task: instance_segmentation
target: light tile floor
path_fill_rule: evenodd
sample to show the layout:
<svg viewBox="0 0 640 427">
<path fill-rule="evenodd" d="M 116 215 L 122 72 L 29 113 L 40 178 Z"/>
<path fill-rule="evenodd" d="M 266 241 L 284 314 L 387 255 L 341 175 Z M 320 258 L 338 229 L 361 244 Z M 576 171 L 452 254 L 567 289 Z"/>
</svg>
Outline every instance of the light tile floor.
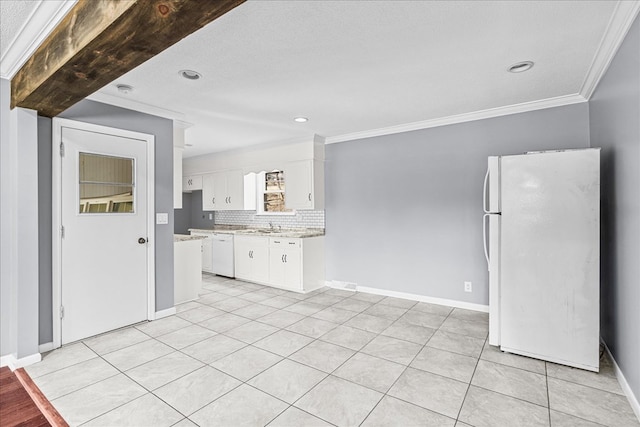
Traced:
<svg viewBox="0 0 640 427">
<path fill-rule="evenodd" d="M 204 292 L 198 300 L 180 305 L 175 316 L 129 327 L 62 347 L 44 356 L 43 361 L 27 368 L 28 373 L 70 425 L 107 426 L 327 426 L 597 426 L 640 426 L 616 379 L 610 360 L 602 358 L 600 375 L 501 352 L 487 344 L 488 316 L 482 313 L 405 300 L 324 288 L 304 295 L 210 275 L 203 275 Z"/>
</svg>

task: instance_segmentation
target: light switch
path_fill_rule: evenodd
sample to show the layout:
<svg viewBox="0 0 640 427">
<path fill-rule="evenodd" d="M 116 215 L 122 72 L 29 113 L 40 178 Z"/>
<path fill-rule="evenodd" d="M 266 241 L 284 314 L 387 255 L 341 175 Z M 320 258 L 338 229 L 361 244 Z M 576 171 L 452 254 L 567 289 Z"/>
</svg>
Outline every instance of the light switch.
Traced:
<svg viewBox="0 0 640 427">
<path fill-rule="evenodd" d="M 168 224 L 168 213 L 156 213 L 156 224 Z"/>
</svg>

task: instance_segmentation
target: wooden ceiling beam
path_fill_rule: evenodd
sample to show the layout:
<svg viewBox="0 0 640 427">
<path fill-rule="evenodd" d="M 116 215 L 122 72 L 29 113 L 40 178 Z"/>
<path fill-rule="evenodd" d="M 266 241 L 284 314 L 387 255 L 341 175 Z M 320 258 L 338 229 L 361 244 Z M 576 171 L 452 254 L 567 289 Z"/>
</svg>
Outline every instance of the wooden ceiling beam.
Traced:
<svg viewBox="0 0 640 427">
<path fill-rule="evenodd" d="M 53 117 L 126 73 L 244 2 L 246 0 L 80 0 L 71 10 L 11 80 L 11 107 L 21 107 L 37 110 L 42 116 Z"/>
</svg>

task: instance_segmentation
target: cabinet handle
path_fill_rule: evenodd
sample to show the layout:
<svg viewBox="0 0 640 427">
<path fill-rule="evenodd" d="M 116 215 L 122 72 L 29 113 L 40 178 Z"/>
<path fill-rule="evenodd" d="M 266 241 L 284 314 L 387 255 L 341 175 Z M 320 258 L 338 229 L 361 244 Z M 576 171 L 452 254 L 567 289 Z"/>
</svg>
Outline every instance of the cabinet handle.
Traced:
<svg viewBox="0 0 640 427">
<path fill-rule="evenodd" d="M 229 204 L 231 204 L 231 196 L 229 196 L 228 200 L 229 198 Z"/>
<path fill-rule="evenodd" d="M 282 242 L 279 241 L 275 241 L 274 239 L 274 243 L 278 244 Z"/>
<path fill-rule="evenodd" d="M 295 242 L 289 242 L 289 245 L 294 245 L 297 243 Z"/>
<path fill-rule="evenodd" d="M 215 197 L 213 197 L 212 200 L 212 204 L 216 205 L 215 204 Z"/>
<path fill-rule="evenodd" d="M 287 263 L 287 256 L 285 253 L 284 258 L 284 262 Z"/>
<path fill-rule="evenodd" d="M 281 258 L 281 260 L 284 264 L 285 260 L 284 262 L 285 255 L 283 254 Z"/>
<path fill-rule="evenodd" d="M 311 201 L 311 193 L 308 193 L 308 201 Z"/>
</svg>

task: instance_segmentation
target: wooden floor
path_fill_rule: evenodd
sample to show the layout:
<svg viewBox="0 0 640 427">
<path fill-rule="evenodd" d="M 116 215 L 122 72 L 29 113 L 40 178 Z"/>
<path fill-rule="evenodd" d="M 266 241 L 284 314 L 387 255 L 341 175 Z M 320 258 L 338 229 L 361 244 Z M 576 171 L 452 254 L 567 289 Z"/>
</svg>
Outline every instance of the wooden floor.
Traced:
<svg viewBox="0 0 640 427">
<path fill-rule="evenodd" d="M 0 424 L 4 427 L 20 425 L 26 427 L 50 426 L 50 424 L 34 402 L 17 377 L 7 366 L 0 369 Z"/>
</svg>

